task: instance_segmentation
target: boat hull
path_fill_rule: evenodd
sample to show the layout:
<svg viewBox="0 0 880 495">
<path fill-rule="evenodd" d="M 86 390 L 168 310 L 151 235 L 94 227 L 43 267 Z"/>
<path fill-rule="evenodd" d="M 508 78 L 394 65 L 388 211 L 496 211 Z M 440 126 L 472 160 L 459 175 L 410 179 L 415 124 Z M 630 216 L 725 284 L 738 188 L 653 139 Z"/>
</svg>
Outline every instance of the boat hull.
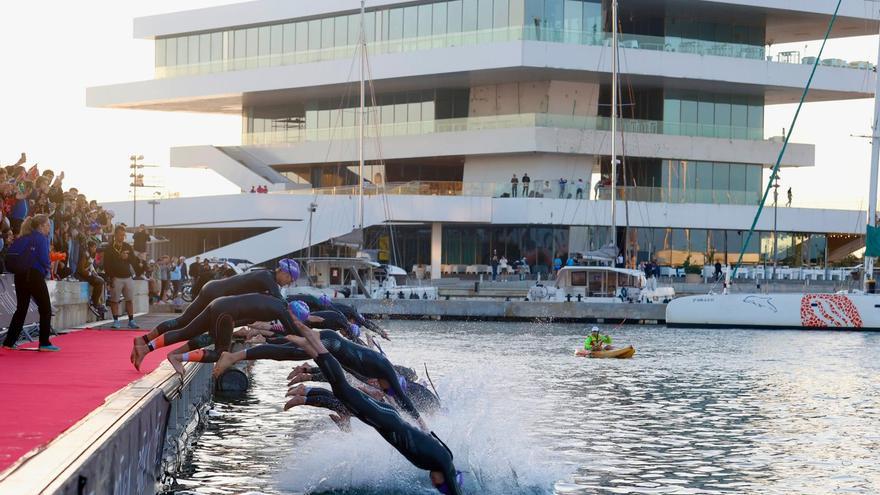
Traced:
<svg viewBox="0 0 880 495">
<path fill-rule="evenodd" d="M 666 310 L 666 324 L 670 327 L 750 328 L 833 330 L 880 330 L 880 296 L 869 294 L 819 294 L 773 293 L 767 294 L 738 294 L 690 296 L 678 298 L 668 304 Z"/>
</svg>

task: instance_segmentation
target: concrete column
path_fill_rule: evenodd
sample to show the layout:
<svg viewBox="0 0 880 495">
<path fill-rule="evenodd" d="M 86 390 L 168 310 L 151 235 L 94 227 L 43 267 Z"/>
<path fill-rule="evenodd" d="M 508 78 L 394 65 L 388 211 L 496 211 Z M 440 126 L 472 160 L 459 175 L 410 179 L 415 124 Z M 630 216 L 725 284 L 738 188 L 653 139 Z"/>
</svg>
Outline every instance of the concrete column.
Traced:
<svg viewBox="0 0 880 495">
<path fill-rule="evenodd" d="M 436 222 L 432 224 L 431 249 L 431 279 L 441 279 L 442 241 L 442 223 Z"/>
</svg>

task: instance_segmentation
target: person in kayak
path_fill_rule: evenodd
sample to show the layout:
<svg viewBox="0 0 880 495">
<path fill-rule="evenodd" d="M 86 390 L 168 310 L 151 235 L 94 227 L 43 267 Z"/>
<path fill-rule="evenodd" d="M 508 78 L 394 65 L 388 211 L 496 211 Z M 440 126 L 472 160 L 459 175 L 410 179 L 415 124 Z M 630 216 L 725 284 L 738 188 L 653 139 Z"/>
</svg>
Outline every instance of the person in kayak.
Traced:
<svg viewBox="0 0 880 495">
<path fill-rule="evenodd" d="M 370 397 L 350 385 L 346 379 L 341 364 L 323 345 L 320 334 L 300 323 L 295 323 L 298 334 L 287 337 L 296 345 L 304 350 L 312 358 L 329 382 L 334 394 L 352 415 L 373 428 L 392 446 L 417 468 L 428 470 L 432 485 L 441 493 L 448 495 L 461 495 L 462 473 L 456 470 L 451 451 L 433 432 L 426 433 L 403 420 L 395 409 Z"/>
<path fill-rule="evenodd" d="M 605 351 L 614 349 L 611 344 L 612 340 L 610 336 L 605 334 L 601 334 L 599 329 L 597 326 L 593 326 L 590 333 L 586 338 L 584 342 L 584 348 L 576 352 L 576 355 L 580 357 L 589 356 L 591 352 Z"/>
<path fill-rule="evenodd" d="M 142 352 L 147 344 L 169 331 L 181 329 L 188 325 L 194 320 L 208 307 L 211 302 L 220 297 L 256 293 L 264 293 L 284 301 L 279 286 L 287 286 L 298 279 L 300 270 L 298 263 L 294 260 L 286 258 L 279 261 L 278 266 L 275 271 L 263 270 L 253 271 L 237 275 L 224 279 L 209 281 L 202 289 L 197 297 L 179 317 L 164 321 L 148 334 L 134 338 L 130 360 L 138 371 L 146 352 Z"/>
</svg>

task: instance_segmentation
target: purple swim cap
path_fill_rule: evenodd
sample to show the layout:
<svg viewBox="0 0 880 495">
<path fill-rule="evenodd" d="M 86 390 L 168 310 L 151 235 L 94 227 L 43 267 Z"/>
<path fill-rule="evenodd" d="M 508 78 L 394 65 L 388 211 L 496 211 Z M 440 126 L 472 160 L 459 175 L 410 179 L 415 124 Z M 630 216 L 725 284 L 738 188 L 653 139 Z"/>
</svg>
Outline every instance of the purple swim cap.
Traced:
<svg viewBox="0 0 880 495">
<path fill-rule="evenodd" d="M 285 258 L 279 261 L 278 266 L 281 270 L 287 273 L 291 276 L 293 281 L 296 281 L 299 277 L 300 272 L 300 268 L 298 264 L 295 260 Z"/>
<path fill-rule="evenodd" d="M 307 320 L 310 313 L 307 304 L 301 301 L 296 300 L 289 303 L 289 308 L 292 313 L 298 320 L 303 321 Z"/>
</svg>

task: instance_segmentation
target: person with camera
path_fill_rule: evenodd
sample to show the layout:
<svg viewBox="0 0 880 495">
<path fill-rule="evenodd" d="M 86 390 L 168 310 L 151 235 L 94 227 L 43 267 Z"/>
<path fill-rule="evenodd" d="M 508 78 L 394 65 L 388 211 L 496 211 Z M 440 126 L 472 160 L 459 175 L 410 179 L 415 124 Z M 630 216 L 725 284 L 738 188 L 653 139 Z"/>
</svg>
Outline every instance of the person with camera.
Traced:
<svg viewBox="0 0 880 495">
<path fill-rule="evenodd" d="M 128 317 L 128 327 L 134 329 L 139 328 L 133 316 L 134 283 L 133 276 L 140 271 L 140 263 L 137 262 L 137 258 L 131 245 L 125 242 L 125 226 L 120 224 L 114 228 L 112 240 L 104 252 L 104 265 L 105 273 L 109 277 L 111 293 L 110 304 L 113 320 L 112 328 L 117 329 L 122 328 L 119 319 L 119 305 L 120 297 L 125 297 L 125 307 Z"/>
</svg>

